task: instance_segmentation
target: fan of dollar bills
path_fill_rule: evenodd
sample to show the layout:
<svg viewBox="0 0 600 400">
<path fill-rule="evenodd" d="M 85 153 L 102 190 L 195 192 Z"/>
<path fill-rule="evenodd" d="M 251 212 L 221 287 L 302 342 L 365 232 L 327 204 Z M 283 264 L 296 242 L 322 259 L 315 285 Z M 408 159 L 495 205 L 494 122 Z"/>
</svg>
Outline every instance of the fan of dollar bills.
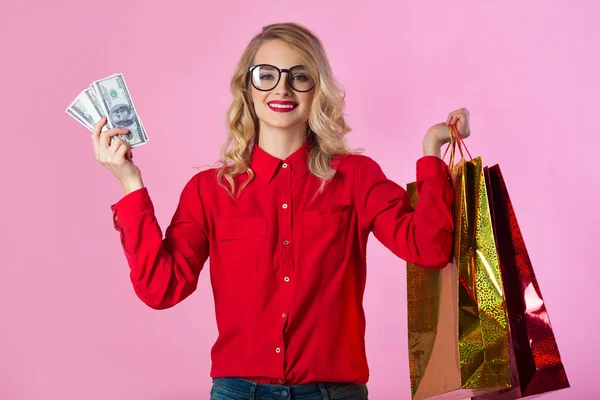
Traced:
<svg viewBox="0 0 600 400">
<path fill-rule="evenodd" d="M 130 93 L 126 85 L 123 75 L 119 73 L 93 82 L 89 87 L 82 91 L 66 110 L 67 114 L 93 132 L 95 125 L 102 117 L 107 116 L 107 121 L 102 130 L 104 131 L 116 127 L 126 128 L 130 131 L 125 135 L 117 135 L 132 148 L 138 147 L 147 143 L 149 139 L 134 106 Z"/>
</svg>

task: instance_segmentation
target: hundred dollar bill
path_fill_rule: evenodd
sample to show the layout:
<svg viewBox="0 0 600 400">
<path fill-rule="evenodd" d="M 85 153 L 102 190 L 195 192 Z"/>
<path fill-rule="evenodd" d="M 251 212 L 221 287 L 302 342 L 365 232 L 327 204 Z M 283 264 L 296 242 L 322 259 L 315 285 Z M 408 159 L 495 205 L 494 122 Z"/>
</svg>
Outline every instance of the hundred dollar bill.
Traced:
<svg viewBox="0 0 600 400">
<path fill-rule="evenodd" d="M 95 123 L 87 108 L 81 99 L 81 94 L 78 97 L 74 99 L 66 110 L 67 114 L 71 115 L 72 117 L 83 125 L 92 132 Z"/>
<path fill-rule="evenodd" d="M 94 93 L 90 97 L 90 101 L 94 104 L 93 98 L 94 94 L 102 112 L 107 118 L 107 124 L 109 128 L 120 127 L 128 129 L 129 133 L 125 135 L 119 135 L 130 147 L 135 148 L 147 143 L 149 139 L 141 121 L 137 113 L 132 99 L 124 79 L 123 75 L 118 73 L 99 80 L 92 83 L 91 87 Z"/>
<path fill-rule="evenodd" d="M 88 88 L 78 95 L 78 96 L 69 106 L 66 110 L 66 112 L 79 122 L 83 124 L 88 130 L 93 131 L 96 123 L 102 118 L 103 114 L 98 113 L 99 107 L 95 107 L 91 100 L 88 92 L 93 92 L 91 88 Z M 107 125 L 103 126 L 102 131 L 108 130 L 110 128 Z"/>
<path fill-rule="evenodd" d="M 82 125 L 91 131 L 93 131 L 93 130 L 84 119 L 83 119 L 71 108 L 67 108 L 66 111 L 70 116 Z"/>
<path fill-rule="evenodd" d="M 105 114 L 98 100 L 93 88 L 90 86 L 83 91 L 79 96 L 81 102 L 86 108 L 94 121 L 94 125 L 99 122 L 101 118 L 105 116 Z M 109 120 L 103 127 L 102 131 L 110 129 L 113 127 Z"/>
</svg>

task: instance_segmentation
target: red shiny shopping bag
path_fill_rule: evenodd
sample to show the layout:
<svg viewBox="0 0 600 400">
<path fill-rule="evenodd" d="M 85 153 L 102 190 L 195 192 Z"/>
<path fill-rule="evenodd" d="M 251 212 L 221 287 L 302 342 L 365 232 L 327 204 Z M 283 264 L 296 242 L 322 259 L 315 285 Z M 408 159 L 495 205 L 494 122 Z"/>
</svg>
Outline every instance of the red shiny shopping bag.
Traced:
<svg viewBox="0 0 600 400">
<path fill-rule="evenodd" d="M 570 387 L 545 305 L 506 186 L 499 165 L 484 168 L 492 219 L 497 246 L 510 326 L 511 373 L 512 377 L 511 388 L 474 397 L 479 400 L 497 400 L 516 399 Z"/>
</svg>

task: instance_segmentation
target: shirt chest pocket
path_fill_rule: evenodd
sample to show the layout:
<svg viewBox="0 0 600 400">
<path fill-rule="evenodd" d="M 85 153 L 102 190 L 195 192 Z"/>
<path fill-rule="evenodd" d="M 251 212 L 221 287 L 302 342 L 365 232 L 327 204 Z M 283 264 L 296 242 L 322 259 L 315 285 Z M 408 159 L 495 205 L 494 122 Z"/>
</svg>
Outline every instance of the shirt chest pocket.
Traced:
<svg viewBox="0 0 600 400">
<path fill-rule="evenodd" d="M 303 211 L 301 216 L 302 220 L 300 237 L 301 236 L 304 260 L 308 267 L 322 267 L 327 268 L 332 267 L 335 269 L 340 263 L 344 255 L 349 226 L 349 220 L 351 216 L 351 207 L 348 205 L 340 205 L 324 210 L 317 210 Z"/>
<path fill-rule="evenodd" d="M 251 217 L 222 217 L 218 219 L 216 229 L 216 236 L 217 248 L 215 252 L 219 260 L 219 264 L 225 269 L 229 269 L 244 272 L 250 272 L 259 270 L 264 268 L 264 256 L 266 243 L 267 227 L 266 217 L 258 216 Z"/>
</svg>

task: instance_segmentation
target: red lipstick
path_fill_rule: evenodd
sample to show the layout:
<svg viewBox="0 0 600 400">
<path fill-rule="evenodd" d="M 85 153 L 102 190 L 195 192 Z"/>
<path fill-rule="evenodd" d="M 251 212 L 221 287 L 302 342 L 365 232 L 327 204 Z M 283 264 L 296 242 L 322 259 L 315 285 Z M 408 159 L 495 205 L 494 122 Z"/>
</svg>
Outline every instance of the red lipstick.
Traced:
<svg viewBox="0 0 600 400">
<path fill-rule="evenodd" d="M 276 112 L 290 112 L 297 108 L 298 104 L 298 103 L 291 101 L 272 100 L 274 101 L 267 102 L 270 109 Z"/>
</svg>

